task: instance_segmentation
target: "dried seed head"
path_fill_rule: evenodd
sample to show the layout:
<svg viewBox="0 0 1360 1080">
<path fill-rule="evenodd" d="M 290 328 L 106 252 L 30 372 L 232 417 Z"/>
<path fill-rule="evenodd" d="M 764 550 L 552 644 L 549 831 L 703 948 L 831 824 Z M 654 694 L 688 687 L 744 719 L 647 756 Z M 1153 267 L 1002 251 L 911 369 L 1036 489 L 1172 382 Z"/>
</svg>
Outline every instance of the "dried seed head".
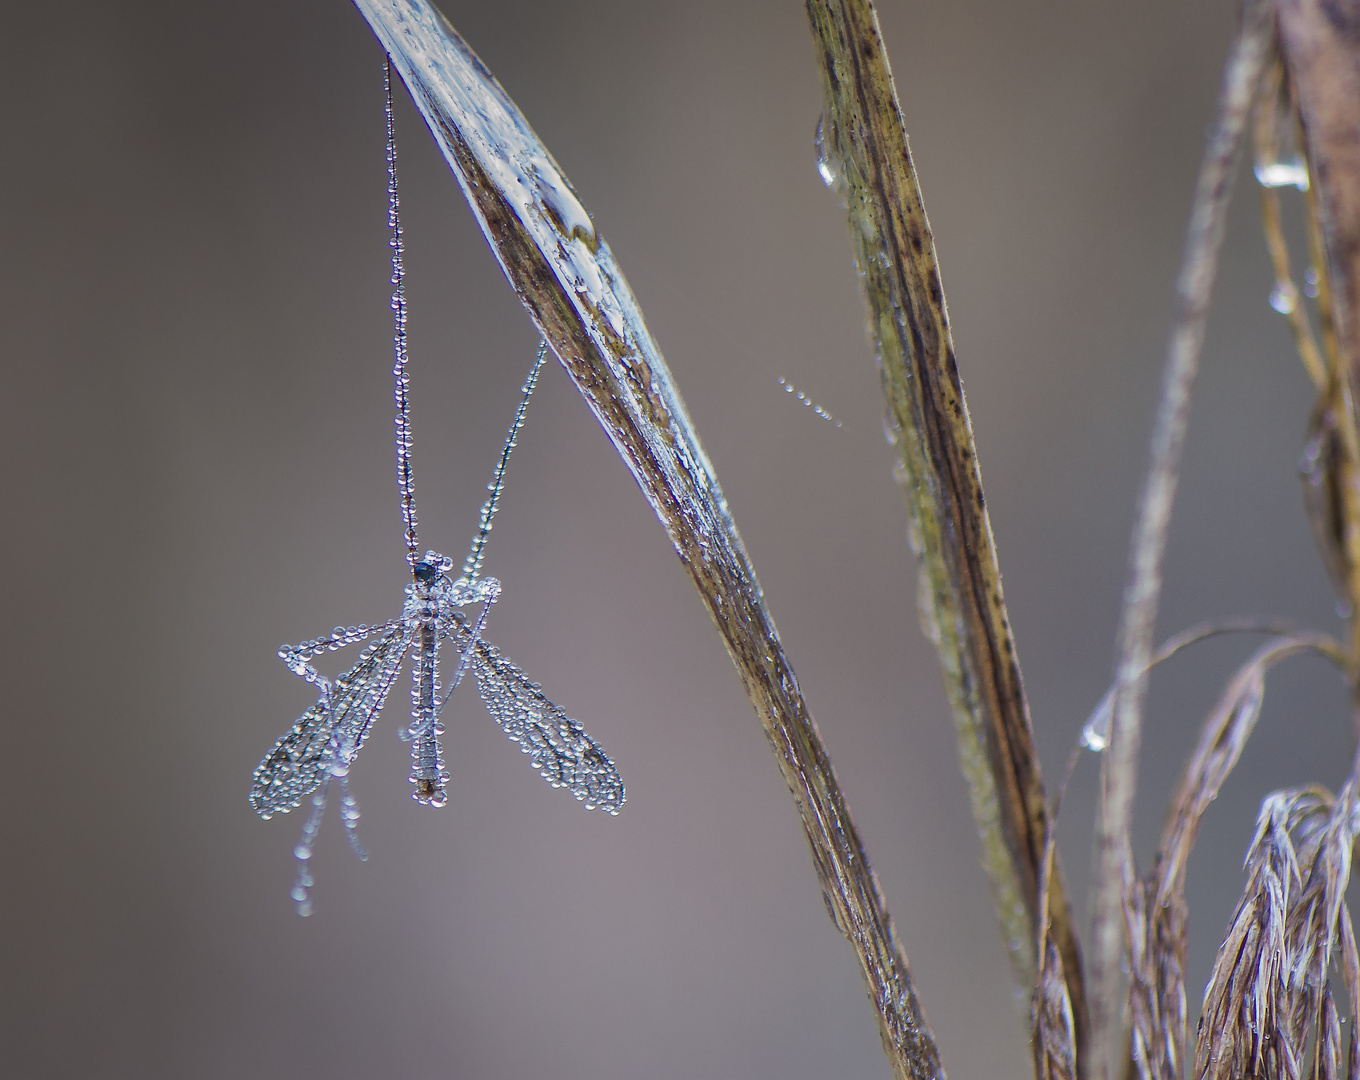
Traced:
<svg viewBox="0 0 1360 1080">
<path fill-rule="evenodd" d="M 1194 1075 L 1197 1080 L 1227 1080 L 1239 1077 L 1299 1078 L 1311 1044 L 1314 1078 L 1356 1076 L 1350 1069 L 1356 1053 L 1352 1045 L 1343 1073 L 1340 1024 L 1328 980 L 1330 962 L 1339 952 L 1348 985 L 1360 983 L 1360 974 L 1349 916 L 1343 902 L 1354 838 L 1355 781 L 1350 782 L 1339 800 L 1315 786 L 1274 793 L 1263 802 L 1256 833 L 1246 859 L 1248 882 L 1218 954 L 1206 993 L 1198 1036 Z"/>
</svg>

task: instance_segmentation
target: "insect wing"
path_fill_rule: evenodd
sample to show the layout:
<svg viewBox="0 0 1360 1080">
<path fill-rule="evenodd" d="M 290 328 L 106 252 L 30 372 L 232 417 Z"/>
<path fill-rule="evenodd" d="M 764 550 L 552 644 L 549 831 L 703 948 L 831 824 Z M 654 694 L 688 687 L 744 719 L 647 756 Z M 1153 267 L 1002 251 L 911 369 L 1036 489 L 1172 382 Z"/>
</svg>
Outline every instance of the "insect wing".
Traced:
<svg viewBox="0 0 1360 1080">
<path fill-rule="evenodd" d="M 578 722 L 568 716 L 542 693 L 540 687 L 488 643 L 478 640 L 471 659 L 482 700 L 505 734 L 520 745 L 521 751 L 532 756 L 532 766 L 555 787 L 566 787 L 590 809 L 598 808 L 615 815 L 625 801 L 625 788 L 612 760 Z"/>
<path fill-rule="evenodd" d="M 249 799 L 253 808 L 264 818 L 292 810 L 320 784 L 328 765 L 328 750 L 333 738 L 337 746 L 348 746 L 350 758 L 366 738 L 372 720 L 381 708 L 397 674 L 410 639 L 399 624 L 364 651 L 356 665 L 335 679 L 330 710 L 319 701 L 311 706 L 277 742 L 255 770 Z"/>
</svg>

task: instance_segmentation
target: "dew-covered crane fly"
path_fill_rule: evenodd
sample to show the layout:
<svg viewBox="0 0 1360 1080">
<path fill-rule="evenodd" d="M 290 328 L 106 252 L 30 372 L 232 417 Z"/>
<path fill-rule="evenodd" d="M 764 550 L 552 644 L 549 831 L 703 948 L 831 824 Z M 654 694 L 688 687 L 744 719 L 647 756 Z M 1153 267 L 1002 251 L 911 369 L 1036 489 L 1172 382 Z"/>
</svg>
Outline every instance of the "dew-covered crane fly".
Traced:
<svg viewBox="0 0 1360 1080">
<path fill-rule="evenodd" d="M 349 770 L 408 658 L 412 667 L 411 722 L 400 734 L 412 744 L 411 792 L 418 803 L 445 806 L 448 779 L 440 741 L 442 709 L 469 669 L 474 673 L 482 700 L 502 730 L 530 756 L 533 767 L 555 787 L 566 787 L 588 808 L 616 814 L 625 800 L 625 789 L 612 760 L 577 722 L 552 703 L 528 677 L 482 637 L 489 609 L 502 591 L 498 580 L 480 575 L 486 544 L 503 488 L 505 470 L 546 355 L 547 341 L 541 343 L 500 456 L 472 545 L 458 578 L 452 577 L 453 560 L 430 549 L 419 555 L 413 483 L 402 232 L 399 220 L 390 61 L 386 78 L 388 189 L 392 255 L 398 479 L 410 575 L 400 616 L 382 624 L 336 627 L 329 636 L 283 646 L 278 653 L 291 671 L 318 687 L 318 700 L 281 736 L 257 767 L 249 797 L 252 806 L 264 819 L 298 808 L 310 795 L 311 807 L 294 853 L 299 866 L 292 896 L 301 915 L 311 914 L 311 858 L 332 783 L 338 788 L 346 836 L 359 858 L 367 858 L 355 831 L 360 812 L 347 784 Z M 320 654 L 367 641 L 354 666 L 333 679 L 319 673 L 311 661 Z M 451 644 L 458 662 L 447 691 L 441 694 L 439 667 L 441 648 Z M 473 619 L 463 608 L 478 608 Z"/>
</svg>

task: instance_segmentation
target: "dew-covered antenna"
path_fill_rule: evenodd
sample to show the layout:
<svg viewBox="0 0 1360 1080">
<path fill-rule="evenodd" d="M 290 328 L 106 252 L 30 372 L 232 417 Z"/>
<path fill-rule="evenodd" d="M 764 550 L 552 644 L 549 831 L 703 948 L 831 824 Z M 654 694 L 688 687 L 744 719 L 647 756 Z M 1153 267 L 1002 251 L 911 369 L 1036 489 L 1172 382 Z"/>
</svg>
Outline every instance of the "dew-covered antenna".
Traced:
<svg viewBox="0 0 1360 1080">
<path fill-rule="evenodd" d="M 541 341 L 531 370 L 522 388 L 522 397 L 511 425 L 491 482 L 488 486 L 490 497 L 482 506 L 478 530 L 462 569 L 462 577 L 470 583 L 476 579 L 482 567 L 484 551 L 503 487 L 505 472 L 509 456 L 516 443 L 517 436 L 523 425 L 529 400 L 535 388 L 538 377 L 545 360 L 547 345 L 546 339 Z"/>
<path fill-rule="evenodd" d="M 412 437 L 410 416 L 407 336 L 406 332 L 407 312 L 404 286 L 403 235 L 399 216 L 391 61 L 389 56 L 386 62 L 384 75 L 389 208 L 388 222 L 391 233 L 389 245 L 392 249 L 392 283 L 394 287 L 390 305 L 394 313 L 394 339 L 395 361 L 393 372 L 395 383 L 397 469 L 408 564 L 414 569 L 418 561 L 417 516 L 414 498 L 411 458 Z"/>
</svg>

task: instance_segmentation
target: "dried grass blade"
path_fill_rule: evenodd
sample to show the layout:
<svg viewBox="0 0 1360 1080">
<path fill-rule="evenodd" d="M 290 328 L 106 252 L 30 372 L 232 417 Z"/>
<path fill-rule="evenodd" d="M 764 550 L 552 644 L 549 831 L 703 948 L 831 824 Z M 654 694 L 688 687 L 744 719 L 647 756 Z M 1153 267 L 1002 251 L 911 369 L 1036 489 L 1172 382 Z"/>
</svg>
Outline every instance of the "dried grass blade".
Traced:
<svg viewBox="0 0 1360 1080">
<path fill-rule="evenodd" d="M 1356 781 L 1354 774 L 1340 793 L 1325 828 L 1319 831 L 1316 843 L 1310 845 L 1315 852 L 1297 904 L 1291 907 L 1287 932 L 1286 974 L 1290 1008 L 1288 1013 L 1289 1035 L 1295 1046 L 1303 1046 L 1311 1028 L 1322 1032 L 1324 1006 L 1329 996 L 1329 974 L 1336 951 L 1345 954 L 1343 920 L 1345 891 L 1349 880 L 1352 852 L 1356 836 Z"/>
<path fill-rule="evenodd" d="M 1338 3 L 1331 0 L 1276 0 L 1282 53 L 1297 106 L 1312 183 L 1308 191 L 1310 242 L 1319 275 L 1318 309 L 1329 366 L 1329 384 L 1319 400 L 1318 411 L 1335 428 L 1341 453 L 1336 454 L 1330 478 L 1341 508 L 1339 529 L 1331 528 L 1324 536 L 1331 544 L 1340 531 L 1342 555 L 1323 553 L 1331 570 L 1338 562 L 1348 575 L 1343 593 L 1351 610 L 1351 648 L 1353 676 L 1360 677 L 1360 437 L 1357 433 L 1354 394 L 1360 374 L 1360 140 L 1356 136 L 1360 97 L 1360 9 L 1353 3 Z"/>
<path fill-rule="evenodd" d="M 1330 988 L 1325 988 L 1323 994 L 1313 1074 L 1314 1080 L 1343 1080 L 1342 1054 L 1340 1024 Z"/>
<path fill-rule="evenodd" d="M 1091 964 L 1093 1076 L 1103 1080 L 1123 1070 L 1117 1062 L 1123 1046 L 1120 1000 L 1124 897 L 1135 881 L 1128 836 L 1136 784 L 1146 672 L 1150 662 L 1161 581 L 1161 568 L 1189 412 L 1190 398 L 1202 345 L 1231 186 L 1246 123 L 1270 49 L 1274 27 L 1273 12 L 1266 0 L 1248 0 L 1243 11 L 1243 22 L 1227 61 L 1216 117 L 1201 166 L 1177 288 L 1177 312 L 1169 344 L 1147 475 L 1132 543 L 1130 576 L 1124 597 L 1118 645 L 1118 684 L 1109 752 L 1103 757 L 1101 809 L 1098 823 Z"/>
<path fill-rule="evenodd" d="M 1137 886 L 1129 893 L 1124 913 L 1130 949 L 1130 986 L 1128 995 L 1131 1033 L 1130 1050 L 1137 1074 L 1145 1080 L 1180 1080 L 1184 1057 L 1186 1013 L 1184 982 L 1187 913 L 1184 897 L 1177 892 L 1158 904 L 1154 888 Z"/>
<path fill-rule="evenodd" d="M 1356 138 L 1357 104 L 1360 100 L 1360 6 L 1328 0 L 1277 0 L 1281 46 L 1298 106 L 1313 183 L 1316 189 L 1318 218 L 1322 227 L 1337 307 L 1335 312 L 1342 353 L 1353 380 L 1360 375 L 1360 139 Z"/>
<path fill-rule="evenodd" d="M 1203 815 L 1236 764 L 1261 712 L 1266 674 L 1274 664 L 1308 651 L 1326 657 L 1345 671 L 1346 656 L 1343 647 L 1332 636 L 1309 631 L 1273 638 L 1259 647 L 1231 678 L 1206 720 L 1171 803 L 1150 879 L 1155 886 L 1155 897 L 1159 902 L 1176 890 L 1183 889 L 1185 867 Z"/>
<path fill-rule="evenodd" d="M 1033 1000 L 1031 1042 L 1035 1080 L 1077 1080 L 1074 1021 L 1060 954 L 1052 942 L 1045 939 L 1042 963 Z"/>
<path fill-rule="evenodd" d="M 1349 912 L 1344 903 L 1341 912 L 1341 968 L 1349 1002 L 1348 1018 L 1350 1031 L 1346 1070 L 1347 1080 L 1358 1080 L 1360 1076 L 1360 1031 L 1356 1031 L 1360 1023 L 1360 954 L 1357 950 L 1352 920 Z"/>
<path fill-rule="evenodd" d="M 1320 395 L 1310 418 L 1308 435 L 1299 463 L 1306 515 L 1325 568 L 1334 588 L 1347 606 L 1353 606 L 1352 582 L 1355 577 L 1348 540 L 1355 471 L 1341 424 L 1346 408 L 1336 401 L 1337 396 L 1330 384 Z"/>
<path fill-rule="evenodd" d="M 1033 987 L 1037 967 L 1038 881 L 1047 827 L 1044 789 L 991 531 L 933 243 L 876 14 L 868 0 L 806 0 L 827 101 L 820 134 L 824 168 L 844 196 L 898 459 L 895 471 L 908 502 L 912 540 L 921 561 L 920 602 L 927 631 L 939 653 L 959 741 L 960 755 L 1003 934 L 1019 984 Z M 1084 1042 L 1086 1028 L 1082 970 L 1061 872 L 1055 876 L 1050 937 L 1061 954 L 1079 1042 Z"/>
<path fill-rule="evenodd" d="M 1078 1050 L 1076 1024 L 1061 953 L 1051 938 L 1052 887 L 1056 850 L 1055 825 L 1064 791 L 1075 759 L 1071 759 L 1059 790 L 1055 796 L 1046 843 L 1040 883 L 1040 929 L 1036 943 L 1041 962 L 1031 997 L 1031 1043 L 1035 1080 L 1076 1080 L 1078 1073 Z"/>
<path fill-rule="evenodd" d="M 890 1060 L 899 1078 L 921 1080 L 943 1077 L 939 1057 L 877 883 L 720 488 L 663 358 L 618 265 L 566 178 L 509 97 L 445 19 L 425 0 L 355 0 L 396 66 L 435 136 L 506 275 L 632 473 L 668 533 L 734 661 L 796 804 L 834 920 L 854 947 Z"/>
</svg>

